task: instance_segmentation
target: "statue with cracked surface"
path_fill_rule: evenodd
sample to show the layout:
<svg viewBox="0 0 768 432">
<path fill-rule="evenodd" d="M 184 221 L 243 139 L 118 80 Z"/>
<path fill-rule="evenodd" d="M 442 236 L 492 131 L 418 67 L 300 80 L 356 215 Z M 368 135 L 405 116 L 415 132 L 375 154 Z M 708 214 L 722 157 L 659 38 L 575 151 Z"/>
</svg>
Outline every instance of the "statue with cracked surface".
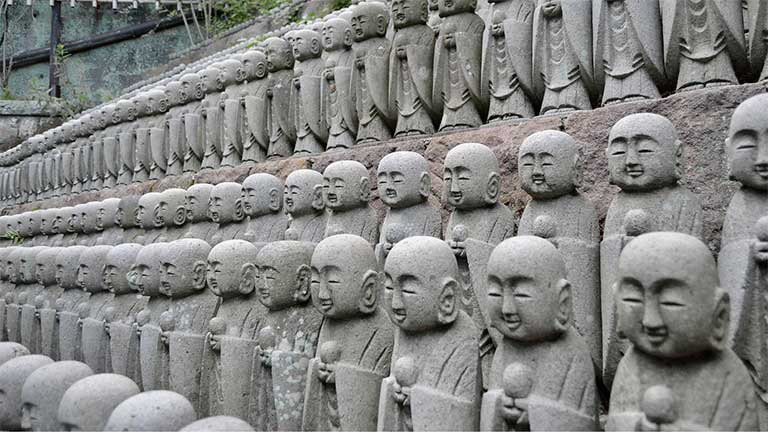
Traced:
<svg viewBox="0 0 768 432">
<path fill-rule="evenodd" d="M 242 204 L 244 212 L 248 219 L 248 227 L 245 235 L 247 240 L 256 243 L 266 243 L 283 239 L 288 225 L 288 217 L 283 208 L 284 185 L 282 180 L 270 174 L 258 173 L 249 176 L 242 182 Z"/>
<path fill-rule="evenodd" d="M 322 111 L 325 115 L 325 122 L 328 128 L 328 138 L 326 149 L 351 148 L 355 144 L 358 128 L 358 121 L 352 86 L 352 74 L 354 62 L 352 27 L 348 21 L 339 17 L 330 17 L 323 22 L 322 31 L 322 39 L 325 63 L 321 83 Z"/>
<path fill-rule="evenodd" d="M 269 143 L 267 151 L 267 158 L 290 156 L 293 152 L 296 139 L 296 131 L 293 119 L 293 112 L 290 104 L 294 62 L 291 45 L 285 38 L 271 37 L 264 41 L 268 73 L 268 85 L 266 92 L 268 111 L 267 115 L 269 135 Z"/>
<path fill-rule="evenodd" d="M 325 206 L 322 193 L 323 175 L 317 171 L 306 169 L 300 169 L 290 173 L 285 181 L 283 205 L 288 216 L 288 228 L 297 235 L 294 240 L 317 243 L 323 239 L 325 232 L 327 214 L 325 210 Z"/>
<path fill-rule="evenodd" d="M 325 65 L 321 40 L 321 36 L 318 32 L 305 28 L 294 32 L 292 42 L 294 63 L 290 105 L 293 113 L 294 127 L 296 131 L 296 142 L 294 148 L 294 154 L 308 154 L 321 153 L 325 150 L 328 137 L 328 127 L 323 113 L 322 94 L 322 76 Z"/>
<path fill-rule="evenodd" d="M 379 225 L 377 212 L 370 204 L 370 180 L 367 168 L 359 162 L 351 160 L 345 160 L 332 163 L 326 168 L 323 174 L 323 199 L 326 207 L 329 211 L 325 233 L 325 237 L 343 233 L 356 235 L 364 238 L 372 244 L 377 242 L 379 235 Z"/>
<path fill-rule="evenodd" d="M 210 243 L 213 247 L 222 241 L 246 238 L 248 225 L 245 216 L 242 195 L 242 184 L 231 182 L 224 182 L 214 186 L 210 193 L 208 214 L 212 222 L 217 224 L 217 229 Z"/>
</svg>

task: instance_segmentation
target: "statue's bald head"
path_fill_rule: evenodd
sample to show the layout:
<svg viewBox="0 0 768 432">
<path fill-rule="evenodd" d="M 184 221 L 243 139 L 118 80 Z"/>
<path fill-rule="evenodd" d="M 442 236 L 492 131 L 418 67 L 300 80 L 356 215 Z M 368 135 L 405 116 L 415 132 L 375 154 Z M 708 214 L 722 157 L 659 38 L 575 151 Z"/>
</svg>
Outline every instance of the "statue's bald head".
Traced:
<svg viewBox="0 0 768 432">
<path fill-rule="evenodd" d="M 580 174 L 579 148 L 575 140 L 568 134 L 553 130 L 548 130 L 533 134 L 524 141 L 519 150 L 518 157 L 518 169 L 522 187 L 528 194 L 537 199 L 549 199 L 572 193 L 578 185 Z"/>
<path fill-rule="evenodd" d="M 729 135 L 726 141 L 726 151 L 728 158 L 730 179 L 740 182 L 743 186 L 753 190 L 762 191 L 768 191 L 768 135 L 765 131 L 765 126 L 768 121 L 768 95 L 762 94 L 744 101 L 736 108 L 731 119 Z"/>
<path fill-rule="evenodd" d="M 335 211 L 343 211 L 363 206 L 367 204 L 370 198 L 370 181 L 366 167 L 359 162 L 350 160 L 345 160 L 332 163 L 323 171 L 323 194 L 325 206 Z"/>
<path fill-rule="evenodd" d="M 500 179 L 498 159 L 490 148 L 482 144 L 476 143 L 465 143 L 457 146 L 450 150 L 446 156 L 444 163 L 444 190 L 445 198 L 450 206 L 461 209 L 469 209 L 496 204 L 500 193 Z"/>
<path fill-rule="evenodd" d="M 387 205 L 394 208 L 408 207 L 426 201 L 431 191 L 431 181 L 428 163 L 424 157 L 418 153 L 407 151 L 400 151 L 389 154 L 382 158 L 378 166 L 377 175 L 379 194 L 382 201 Z"/>
</svg>

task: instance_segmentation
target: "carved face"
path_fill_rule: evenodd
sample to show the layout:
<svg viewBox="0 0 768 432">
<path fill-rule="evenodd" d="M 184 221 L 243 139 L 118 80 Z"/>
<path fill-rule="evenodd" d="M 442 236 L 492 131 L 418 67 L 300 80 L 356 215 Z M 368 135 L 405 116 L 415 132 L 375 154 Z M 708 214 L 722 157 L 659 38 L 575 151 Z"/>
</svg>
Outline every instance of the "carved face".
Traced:
<svg viewBox="0 0 768 432">
<path fill-rule="evenodd" d="M 67 233 L 75 233 L 78 229 L 80 225 L 79 219 L 80 215 L 79 210 L 75 207 L 71 207 L 73 208 L 69 208 L 67 223 L 66 229 Z"/>
<path fill-rule="evenodd" d="M 366 205 L 368 201 L 370 189 L 368 176 L 368 172 L 362 164 L 352 161 L 343 161 L 333 163 L 327 167 L 323 174 L 323 196 L 326 207 L 336 211 L 345 211 Z"/>
<path fill-rule="evenodd" d="M 354 41 L 359 42 L 375 37 L 383 35 L 381 31 L 382 24 L 386 32 L 386 22 L 388 17 L 384 14 L 385 10 L 379 10 L 375 5 L 368 3 L 362 3 L 355 6 L 352 10 L 352 16 L 350 20 Z"/>
<path fill-rule="evenodd" d="M 181 87 L 179 95 L 181 105 L 193 99 L 202 99 L 204 96 L 204 92 L 202 88 L 200 77 L 198 74 L 186 74 L 180 78 Z"/>
<path fill-rule="evenodd" d="M 421 155 L 413 152 L 395 152 L 384 157 L 379 164 L 377 174 L 379 195 L 382 201 L 388 206 L 394 208 L 402 208 L 411 206 L 425 201 L 431 188 L 427 162 Z"/>
<path fill-rule="evenodd" d="M 519 151 L 518 166 L 522 188 L 535 199 L 552 199 L 573 192 L 576 186 L 577 164 L 577 150 L 575 144 L 571 138 L 565 134 L 554 131 L 548 131 L 533 135 L 524 142 Z"/>
<path fill-rule="evenodd" d="M 226 299 L 241 295 L 248 295 L 252 293 L 256 284 L 256 268 L 254 264 L 258 250 L 253 244 L 239 240 L 229 240 L 215 246 L 208 255 L 208 263 L 206 277 L 208 286 L 214 294 Z"/>
<path fill-rule="evenodd" d="M 159 203 L 161 194 L 160 193 L 150 192 L 140 197 L 136 211 L 136 219 L 137 225 L 145 229 L 159 228 L 154 218 L 154 211 Z"/>
<path fill-rule="evenodd" d="M 221 91 L 225 90 L 227 86 L 237 81 L 238 70 L 242 67 L 242 64 L 238 61 L 230 59 L 219 64 L 219 66 L 216 81 L 216 87 L 217 91 Z"/>
<path fill-rule="evenodd" d="M 270 38 L 265 41 L 267 68 L 269 72 L 275 72 L 293 67 L 293 56 L 291 52 L 291 46 L 286 40 L 279 38 Z"/>
<path fill-rule="evenodd" d="M 79 264 L 77 272 L 77 283 L 80 288 L 91 293 L 99 292 L 104 290 L 103 268 L 106 262 L 106 258 L 112 247 L 110 246 L 94 246 L 86 249 L 80 256 Z"/>
<path fill-rule="evenodd" d="M 731 179 L 739 182 L 747 188 L 763 191 L 768 191 L 768 131 L 765 126 L 768 119 L 768 102 L 765 97 L 757 96 L 741 104 L 734 113 L 731 122 L 729 136 L 726 142 L 727 152 Z"/>
<path fill-rule="evenodd" d="M 222 183 L 215 186 L 211 191 L 209 207 L 209 215 L 212 221 L 216 223 L 222 224 L 241 221 L 244 218 L 243 207 L 241 198 L 242 186 L 236 183 Z"/>
<path fill-rule="evenodd" d="M 663 117 L 651 114 L 635 114 L 620 120 L 611 130 L 607 152 L 611 182 L 625 191 L 649 191 L 675 184 L 679 177 L 678 172 L 678 165 L 681 148 L 676 139 L 676 134 L 672 125 Z"/>
<path fill-rule="evenodd" d="M 303 61 L 312 58 L 318 57 L 321 53 L 320 38 L 318 34 L 312 31 L 305 30 L 295 32 L 295 35 L 292 45 L 294 58 L 299 61 Z"/>
<path fill-rule="evenodd" d="M 186 209 L 184 205 L 186 191 L 179 189 L 169 189 L 160 194 L 158 204 L 154 207 L 153 222 L 155 227 L 160 228 L 166 226 L 170 227 L 183 225 L 186 221 Z"/>
<path fill-rule="evenodd" d="M 391 10 L 393 23 L 396 28 L 403 28 L 408 26 L 426 23 L 428 11 L 427 13 L 428 4 L 426 0 L 394 0 L 391 4 Z"/>
<path fill-rule="evenodd" d="M 80 220 L 81 231 L 84 233 L 92 233 L 97 231 L 96 227 L 97 223 L 96 218 L 99 204 L 94 202 L 82 205 L 82 207 L 79 205 L 75 208 L 80 207 Z"/>
<path fill-rule="evenodd" d="M 85 248 L 81 246 L 67 247 L 56 256 L 56 283 L 65 289 L 72 289 L 77 288 L 77 271 L 71 271 L 79 266 L 79 259 L 81 254 Z"/>
<path fill-rule="evenodd" d="M 438 6 L 439 16 L 443 17 L 453 15 L 464 12 L 471 12 L 475 10 L 476 4 L 476 0 L 438 0 Z"/>
<path fill-rule="evenodd" d="M 266 56 L 260 51 L 254 50 L 250 50 L 243 54 L 243 66 L 246 76 L 245 80 L 261 79 L 265 77 L 267 72 L 267 65 Z"/>
<path fill-rule="evenodd" d="M 296 216 L 312 213 L 323 209 L 322 187 L 323 179 L 320 173 L 310 170 L 298 170 L 291 173 L 286 179 L 284 191 L 284 206 L 287 213 Z"/>
<path fill-rule="evenodd" d="M 37 254 L 35 260 L 36 264 L 35 279 L 40 285 L 47 286 L 54 285 L 56 282 L 56 258 L 61 250 L 60 248 L 49 248 L 51 249 L 44 250 Z"/>
<path fill-rule="evenodd" d="M 138 202 L 138 198 L 131 196 L 133 197 L 126 197 L 121 199 L 115 216 L 115 224 L 125 229 L 136 227 L 136 217 Z"/>
<path fill-rule="evenodd" d="M 202 90 L 206 93 L 215 92 L 218 86 L 219 69 L 211 66 L 200 71 L 199 74 L 201 79 L 200 83 Z"/>
<path fill-rule="evenodd" d="M 489 148 L 479 144 L 462 144 L 449 152 L 444 163 L 443 187 L 447 202 L 450 206 L 460 209 L 473 209 L 495 203 L 498 197 L 499 187 L 498 162 Z"/>
<path fill-rule="evenodd" d="M 259 277 L 257 284 L 258 295 L 260 302 L 271 310 L 278 310 L 309 300 L 310 284 L 310 264 L 312 252 L 312 247 L 304 243 L 292 241 L 281 241 L 268 244 L 259 252 L 256 261 Z"/>
<path fill-rule="evenodd" d="M 322 34 L 323 48 L 327 51 L 334 51 L 342 48 L 351 46 L 352 42 L 352 30 L 349 23 L 342 19 L 336 18 L 331 18 L 324 23 L 322 27 Z"/>
<path fill-rule="evenodd" d="M 113 227 L 116 219 L 120 201 L 120 199 L 114 198 L 110 198 L 99 203 L 97 210 L 96 221 L 96 231 L 103 231 L 104 229 Z"/>
<path fill-rule="evenodd" d="M 160 262 L 160 292 L 167 297 L 180 298 L 205 288 L 206 273 L 207 267 L 206 259 L 210 248 L 205 242 L 195 239 L 184 239 L 172 243 L 161 255 Z"/>
<path fill-rule="evenodd" d="M 187 213 L 187 220 L 190 222 L 200 222 L 208 220 L 208 208 L 211 190 L 212 190 L 213 186 L 206 184 L 198 184 L 190 187 L 187 191 L 185 199 L 185 206 Z"/>
<path fill-rule="evenodd" d="M 136 257 L 135 263 L 131 269 L 133 278 L 128 281 L 134 283 L 133 288 L 143 295 L 152 297 L 156 297 L 160 295 L 160 256 L 165 248 L 169 247 L 167 243 L 154 243 L 143 247 Z"/>
<path fill-rule="evenodd" d="M 243 183 L 243 207 L 245 214 L 251 217 L 257 217 L 280 211 L 282 207 L 283 189 L 283 184 L 277 177 L 268 174 L 260 173 L 248 177 Z"/>
</svg>

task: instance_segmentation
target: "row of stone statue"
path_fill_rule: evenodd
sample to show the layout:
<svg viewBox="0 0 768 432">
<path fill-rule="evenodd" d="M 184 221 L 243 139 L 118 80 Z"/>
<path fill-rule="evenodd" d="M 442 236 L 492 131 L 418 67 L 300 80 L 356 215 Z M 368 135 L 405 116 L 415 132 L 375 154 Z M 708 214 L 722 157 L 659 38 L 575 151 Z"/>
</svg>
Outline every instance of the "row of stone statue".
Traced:
<svg viewBox="0 0 768 432">
<path fill-rule="evenodd" d="M 0 410 L 0 424 L 5 431 L 147 431 L 218 432 L 255 431 L 248 423 L 240 419 L 226 416 L 215 416 L 198 420 L 194 407 L 183 395 L 171 391 L 161 390 L 142 392 L 137 384 L 126 376 L 109 373 L 97 373 L 85 363 L 71 360 L 56 361 L 45 355 L 31 353 L 27 347 L 15 342 L 0 342 L 0 390 L 3 396 L 3 404 Z"/>
<path fill-rule="evenodd" d="M 0 176 L 0 200 L 22 202 L 209 169 L 352 146 L 405 136 L 474 127 L 490 122 L 565 112 L 625 101 L 658 98 L 666 88 L 675 86 L 680 91 L 735 84 L 764 74 L 767 0 L 750 0 L 747 14 L 753 30 L 746 41 L 741 3 L 734 0 L 539 0 L 511 0 L 492 2 L 484 18 L 475 13 L 476 0 L 437 1 L 436 31 L 428 25 L 428 0 L 394 0 L 390 6 L 380 2 L 364 2 L 312 24 L 263 41 L 256 47 L 178 77 L 127 99 L 114 101 L 31 139 L 0 157 L 6 167 Z"/>
<path fill-rule="evenodd" d="M 448 243 L 433 237 L 411 237 L 394 244 L 382 268 L 371 245 L 359 236 L 338 234 L 314 243 L 283 240 L 260 246 L 241 240 L 227 240 L 212 248 L 199 238 L 143 245 L 127 243 L 118 246 L 14 247 L 0 249 L 10 265 L 0 271 L 5 299 L 0 334 L 38 354 L 0 367 L 0 389 L 5 397 L 0 420 L 7 431 L 21 424 L 32 430 L 75 430 L 176 430 L 196 416 L 232 416 L 248 422 L 256 430 L 346 430 L 413 431 L 440 430 L 598 430 L 600 399 L 591 350 L 573 324 L 573 305 L 579 294 L 568 278 L 567 261 L 555 242 L 535 236 L 517 236 L 503 241 L 488 254 L 484 284 L 464 285 L 460 261 Z M 716 263 L 706 245 L 694 237 L 672 231 L 643 234 L 626 244 L 616 268 L 618 330 L 628 343 L 614 379 L 604 427 L 608 430 L 764 430 L 767 411 L 745 365 L 728 346 L 729 296 L 719 285 Z M 68 373 L 53 367 L 35 376 L 33 370 L 52 363 L 54 359 L 66 362 Z M 126 407 L 109 408 L 141 390 L 146 391 Z M 72 374 L 98 374 L 80 381 Z"/>
</svg>

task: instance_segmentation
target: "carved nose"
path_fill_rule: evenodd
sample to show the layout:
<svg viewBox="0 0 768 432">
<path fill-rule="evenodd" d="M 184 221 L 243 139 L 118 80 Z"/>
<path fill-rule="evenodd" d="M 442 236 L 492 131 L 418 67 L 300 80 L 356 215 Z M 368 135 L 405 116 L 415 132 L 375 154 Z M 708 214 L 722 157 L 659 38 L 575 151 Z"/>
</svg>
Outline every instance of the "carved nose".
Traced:
<svg viewBox="0 0 768 432">
<path fill-rule="evenodd" d="M 646 332 L 655 333 L 664 328 L 664 323 L 657 308 L 650 306 L 646 306 L 643 315 L 642 324 Z"/>
<path fill-rule="evenodd" d="M 392 309 L 395 310 L 400 310 L 404 309 L 404 305 L 402 301 L 402 295 L 396 290 L 394 290 L 392 298 Z"/>
<path fill-rule="evenodd" d="M 517 312 L 515 303 L 512 297 L 514 296 L 503 296 L 502 312 L 505 316 L 510 315 L 515 315 Z"/>
</svg>

